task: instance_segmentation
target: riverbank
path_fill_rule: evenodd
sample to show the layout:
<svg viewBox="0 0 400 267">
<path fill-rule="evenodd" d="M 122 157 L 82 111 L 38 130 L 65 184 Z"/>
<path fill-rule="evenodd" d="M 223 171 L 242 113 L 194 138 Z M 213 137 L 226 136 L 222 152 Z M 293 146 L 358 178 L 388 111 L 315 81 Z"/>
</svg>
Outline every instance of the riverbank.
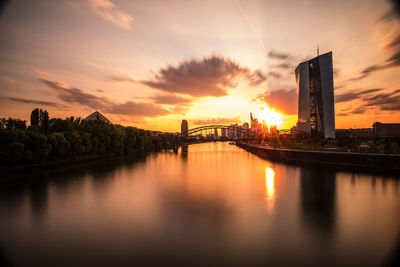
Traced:
<svg viewBox="0 0 400 267">
<path fill-rule="evenodd" d="M 292 164 L 323 167 L 333 167 L 350 170 L 354 170 L 355 169 L 363 171 L 363 170 L 396 173 L 400 173 L 400 155 L 396 154 L 355 153 L 347 152 L 319 151 L 307 150 L 285 149 L 273 148 L 243 143 L 236 144 L 241 148 L 258 156 L 265 159 Z"/>
</svg>

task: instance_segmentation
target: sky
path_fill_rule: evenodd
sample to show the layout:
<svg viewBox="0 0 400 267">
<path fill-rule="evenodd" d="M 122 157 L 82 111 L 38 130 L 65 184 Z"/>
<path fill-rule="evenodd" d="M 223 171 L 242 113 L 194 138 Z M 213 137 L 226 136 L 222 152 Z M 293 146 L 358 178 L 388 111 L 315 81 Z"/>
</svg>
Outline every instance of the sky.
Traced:
<svg viewBox="0 0 400 267">
<path fill-rule="evenodd" d="M 0 117 L 14 117 L 29 121 L 30 113 L 36 107 L 48 110 L 50 117 L 85 117 L 97 110 L 115 123 L 153 130 L 176 132 L 180 130 L 181 119 L 188 119 L 189 128 L 212 123 L 227 124 L 249 122 L 249 112 L 262 119 L 265 115 L 266 106 L 283 115 L 277 128 L 288 129 L 297 123 L 297 96 L 294 70 L 299 63 L 317 56 L 318 46 L 320 54 L 333 51 L 336 128 L 370 128 L 374 122 L 400 122 L 400 3 L 393 0 L 339 0 L 335 1 L 299 0 L 264 1 L 258 0 L 197 0 L 187 1 L 167 0 L 10 0 L 2 9 L 0 18 Z"/>
</svg>

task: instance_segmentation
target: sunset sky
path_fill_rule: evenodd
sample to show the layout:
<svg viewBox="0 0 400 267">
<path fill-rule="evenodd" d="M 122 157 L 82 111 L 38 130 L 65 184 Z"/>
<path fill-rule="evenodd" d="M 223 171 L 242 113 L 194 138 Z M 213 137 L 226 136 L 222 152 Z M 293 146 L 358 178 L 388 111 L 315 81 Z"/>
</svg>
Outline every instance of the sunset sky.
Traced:
<svg viewBox="0 0 400 267">
<path fill-rule="evenodd" d="M 289 128 L 295 125 L 297 118 L 297 96 L 294 69 L 300 62 L 316 56 L 318 45 L 321 53 L 333 51 L 335 95 L 336 128 L 354 128 L 371 127 L 373 122 L 400 122 L 400 10 L 394 1 L 372 0 L 303 1 L 219 0 L 169 1 L 163 0 L 12 0 L 3 8 L 0 18 L 0 117 L 14 117 L 29 120 L 31 110 L 37 107 L 48 110 L 51 117 L 86 116 L 97 110 L 116 123 L 154 130 L 179 132 L 181 119 L 187 119 L 190 127 L 212 123 L 249 122 L 249 112 L 262 117 L 264 104 L 285 116 L 278 128 Z"/>
</svg>

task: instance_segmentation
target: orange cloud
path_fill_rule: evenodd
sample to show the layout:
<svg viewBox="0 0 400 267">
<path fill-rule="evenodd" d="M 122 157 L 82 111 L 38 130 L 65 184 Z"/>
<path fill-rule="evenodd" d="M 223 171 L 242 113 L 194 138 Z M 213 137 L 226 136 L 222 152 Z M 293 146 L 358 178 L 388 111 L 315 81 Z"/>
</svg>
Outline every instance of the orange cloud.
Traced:
<svg viewBox="0 0 400 267">
<path fill-rule="evenodd" d="M 282 89 L 271 91 L 267 91 L 264 93 L 257 96 L 253 101 L 260 103 L 266 103 L 270 108 L 274 108 L 287 115 L 297 114 L 297 92 L 295 88 L 286 90 Z"/>
</svg>

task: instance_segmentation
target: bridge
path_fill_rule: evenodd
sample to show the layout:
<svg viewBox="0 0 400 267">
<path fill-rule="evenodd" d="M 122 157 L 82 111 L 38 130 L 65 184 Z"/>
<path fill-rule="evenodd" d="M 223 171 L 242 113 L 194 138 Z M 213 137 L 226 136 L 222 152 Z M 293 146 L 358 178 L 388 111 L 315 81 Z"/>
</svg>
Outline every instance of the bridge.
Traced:
<svg viewBox="0 0 400 267">
<path fill-rule="evenodd" d="M 193 128 L 189 129 L 188 126 L 187 121 L 183 120 L 181 127 L 181 138 L 189 138 L 194 137 L 196 133 L 201 133 L 204 131 L 208 131 L 213 130 L 212 135 L 217 130 L 221 130 L 221 135 L 218 135 L 225 139 L 231 139 L 240 140 L 253 138 L 256 134 L 248 128 L 244 128 L 240 126 L 234 125 L 225 125 L 221 124 L 207 125 Z"/>
</svg>

